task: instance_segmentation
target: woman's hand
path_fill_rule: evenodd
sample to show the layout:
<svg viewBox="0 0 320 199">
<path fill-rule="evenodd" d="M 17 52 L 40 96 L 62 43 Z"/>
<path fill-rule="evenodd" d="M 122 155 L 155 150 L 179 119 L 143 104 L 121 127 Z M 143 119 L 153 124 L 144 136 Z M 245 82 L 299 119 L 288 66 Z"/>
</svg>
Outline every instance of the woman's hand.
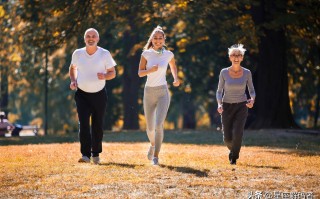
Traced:
<svg viewBox="0 0 320 199">
<path fill-rule="evenodd" d="M 150 73 L 155 72 L 158 70 L 158 64 L 153 66 L 149 69 Z"/>
<path fill-rule="evenodd" d="M 219 114 L 222 114 L 223 110 L 222 106 L 223 105 L 219 104 L 217 110 Z"/>
<path fill-rule="evenodd" d="M 249 108 L 252 108 L 254 104 L 254 99 L 249 99 L 247 102 L 246 106 Z"/>
<path fill-rule="evenodd" d="M 177 87 L 181 84 L 180 83 L 179 79 L 175 79 L 173 83 L 173 86 Z"/>
</svg>

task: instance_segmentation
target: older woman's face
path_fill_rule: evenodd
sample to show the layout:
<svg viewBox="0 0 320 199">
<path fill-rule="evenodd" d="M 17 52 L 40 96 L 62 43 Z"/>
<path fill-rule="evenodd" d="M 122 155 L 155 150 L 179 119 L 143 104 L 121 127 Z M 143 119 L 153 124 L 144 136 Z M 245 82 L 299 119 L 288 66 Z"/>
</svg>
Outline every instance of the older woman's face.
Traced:
<svg viewBox="0 0 320 199">
<path fill-rule="evenodd" d="M 243 56 L 239 50 L 236 50 L 232 51 L 229 57 L 229 58 L 233 65 L 234 64 L 240 64 L 243 60 Z"/>
<path fill-rule="evenodd" d="M 153 36 L 152 40 L 152 44 L 155 49 L 157 49 L 162 48 L 162 47 L 164 44 L 165 40 L 164 35 L 160 32 L 156 32 Z"/>
</svg>

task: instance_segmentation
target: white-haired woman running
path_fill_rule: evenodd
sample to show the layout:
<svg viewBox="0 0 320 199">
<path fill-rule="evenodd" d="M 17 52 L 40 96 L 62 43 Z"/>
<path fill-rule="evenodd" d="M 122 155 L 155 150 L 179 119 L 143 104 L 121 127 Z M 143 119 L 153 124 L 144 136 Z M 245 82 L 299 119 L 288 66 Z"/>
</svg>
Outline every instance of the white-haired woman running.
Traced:
<svg viewBox="0 0 320 199">
<path fill-rule="evenodd" d="M 248 112 L 248 108 L 252 108 L 254 103 L 255 97 L 256 96 L 252 80 L 252 76 L 250 70 L 246 69 L 241 66 L 246 49 L 244 49 L 242 44 L 235 44 L 228 49 L 229 60 L 232 62 L 231 67 L 223 68 L 220 73 L 218 87 L 216 95 L 218 106 L 217 110 L 221 115 L 224 141 L 230 151 L 229 154 L 229 159 L 230 163 L 235 165 L 237 160 L 239 156 L 241 146 L 245 123 L 247 118 Z M 247 86 L 249 89 L 250 99 L 247 98 L 245 91 Z"/>
</svg>

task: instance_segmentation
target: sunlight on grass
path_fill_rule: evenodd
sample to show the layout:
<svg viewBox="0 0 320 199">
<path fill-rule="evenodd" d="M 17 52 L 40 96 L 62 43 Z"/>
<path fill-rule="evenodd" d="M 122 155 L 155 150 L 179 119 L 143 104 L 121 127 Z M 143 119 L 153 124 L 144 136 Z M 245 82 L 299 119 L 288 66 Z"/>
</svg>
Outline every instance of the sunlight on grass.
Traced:
<svg viewBox="0 0 320 199">
<path fill-rule="evenodd" d="M 222 198 L 246 198 L 250 192 L 260 191 L 265 192 L 296 192 L 313 193 L 314 197 L 319 197 L 320 177 L 320 151 L 311 151 L 271 147 L 247 146 L 242 148 L 237 166 L 231 166 L 228 162 L 228 152 L 225 146 L 214 144 L 196 144 L 188 143 L 180 144 L 172 142 L 163 144 L 160 159 L 161 166 L 157 167 L 152 166 L 145 156 L 149 146 L 147 142 L 103 142 L 102 165 L 96 165 L 76 163 L 79 157 L 79 142 L 70 143 L 34 144 L 26 145 L 0 146 L 0 151 L 6 151 L 0 160 L 0 177 L 1 181 L 0 190 L 0 198 Z"/>
</svg>

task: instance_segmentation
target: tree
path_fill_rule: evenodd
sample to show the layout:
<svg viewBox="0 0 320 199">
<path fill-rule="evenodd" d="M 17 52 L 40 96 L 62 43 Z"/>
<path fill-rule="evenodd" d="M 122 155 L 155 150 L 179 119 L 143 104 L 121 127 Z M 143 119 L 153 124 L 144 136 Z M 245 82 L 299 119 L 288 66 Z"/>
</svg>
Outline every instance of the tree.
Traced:
<svg viewBox="0 0 320 199">
<path fill-rule="evenodd" d="M 66 114 L 65 110 L 70 110 L 71 103 L 65 103 L 68 88 L 64 82 L 66 79 L 65 72 L 61 73 L 65 66 L 63 61 L 54 58 L 53 54 L 59 54 L 60 58 L 65 46 L 67 40 L 72 38 L 78 30 L 79 24 L 87 13 L 90 1 L 66 1 L 60 2 L 52 1 L 48 1 L 44 4 L 38 1 L 29 0 L 31 1 L 16 2 L 17 8 L 15 12 L 16 16 L 15 36 L 19 38 L 14 44 L 19 51 L 20 62 L 15 65 L 16 71 L 11 84 L 15 92 L 10 94 L 12 106 L 19 119 L 18 122 L 24 123 L 29 122 L 34 122 L 39 125 L 44 125 L 45 129 L 49 128 L 51 132 L 63 129 L 71 123 L 69 119 L 71 115 Z M 61 89 L 66 89 L 61 94 Z M 57 97 L 57 93 L 60 93 L 59 97 Z M 55 97 L 50 99 L 51 95 Z M 56 53 L 59 48 L 60 52 Z M 48 126 L 45 124 L 49 121 Z"/>
<path fill-rule="evenodd" d="M 287 23 L 286 27 L 287 31 L 288 45 L 289 79 L 290 98 L 295 119 L 299 124 L 300 126 L 310 128 L 310 127 L 317 128 L 317 124 L 319 115 L 320 75 L 320 66 L 319 68 L 320 60 L 320 47 L 319 49 L 320 39 L 319 37 L 320 33 L 320 6 L 319 2 L 311 0 L 305 0 L 301 1 L 293 0 L 288 3 L 287 10 L 287 18 L 290 18 Z"/>
<path fill-rule="evenodd" d="M 83 32 L 90 27 L 96 28 L 100 34 L 100 46 L 109 49 L 117 63 L 117 78 L 107 82 L 108 96 L 108 103 L 105 129 L 111 129 L 116 122 L 119 127 L 122 123 L 125 129 L 139 129 L 139 116 L 143 112 L 142 99 L 144 78 L 139 78 L 137 74 L 139 61 L 142 50 L 153 28 L 159 25 L 163 26 L 167 35 L 166 41 L 170 50 L 174 52 L 182 84 L 179 88 L 171 88 L 171 75 L 167 76 L 169 88 L 173 93 L 167 119 L 178 127 L 182 118 L 183 128 L 196 128 L 202 118 L 207 119 L 210 115 L 211 127 L 217 121 L 215 93 L 220 69 L 230 65 L 227 55 L 227 47 L 237 43 L 244 43 L 247 51 L 243 65 L 252 71 L 255 87 L 258 94 L 254 110 L 258 117 L 251 127 L 258 128 L 274 127 L 285 128 L 293 126 L 291 108 L 296 119 L 303 115 L 318 121 L 319 109 L 319 67 L 319 26 L 319 2 L 312 0 L 277 0 L 272 2 L 245 0 L 238 2 L 233 1 L 167 0 L 156 1 L 142 0 L 127 1 L 123 0 L 71 1 L 57 1 L 49 0 L 44 3 L 34 0 L 25 1 L 2 1 L 0 5 L 1 43 L 2 43 L 0 63 L 1 83 L 1 108 L 7 110 L 21 123 L 44 124 L 44 107 L 48 107 L 48 130 L 52 132 L 77 129 L 77 116 L 72 93 L 69 89 L 68 67 L 73 50 L 83 46 Z M 44 96 L 48 96 L 47 105 L 45 103 Z M 277 49 L 273 44 L 277 43 Z"/>
<path fill-rule="evenodd" d="M 112 46 L 117 53 L 118 61 L 121 72 L 121 77 L 123 86 L 122 93 L 123 123 L 123 129 L 139 129 L 139 113 L 141 113 L 142 107 L 142 103 L 138 100 L 142 98 L 142 89 L 143 91 L 142 83 L 144 79 L 138 77 L 138 69 L 141 53 L 150 33 L 156 25 L 161 24 L 166 20 L 166 24 L 170 24 L 169 16 L 165 16 L 164 14 L 166 7 L 165 3 L 169 3 L 171 1 L 162 1 L 154 2 L 143 0 L 137 0 L 133 1 L 110 1 L 108 4 L 108 14 L 112 16 L 113 26 L 116 30 L 117 37 Z"/>
<path fill-rule="evenodd" d="M 285 29 L 280 21 L 275 21 L 279 15 L 286 13 L 286 0 L 273 1 L 261 0 L 258 6 L 252 6 L 252 15 L 256 26 L 260 28 L 259 40 L 258 49 L 259 47 L 258 64 L 256 73 L 256 98 L 255 107 L 256 119 L 250 127 L 253 128 L 293 128 L 297 127 L 291 112 L 288 93 L 288 70 L 287 72 L 288 65 L 286 53 L 287 51 L 287 41 L 285 33 Z"/>
<path fill-rule="evenodd" d="M 177 42 L 177 46 L 180 52 L 179 56 L 181 60 L 184 77 L 183 93 L 182 102 L 186 102 L 183 110 L 184 119 L 183 128 L 195 128 L 196 121 L 200 119 L 196 114 L 201 113 L 203 109 L 207 110 L 210 117 L 211 126 L 218 123 L 216 107 L 217 107 L 215 92 L 217 88 L 218 78 L 220 70 L 230 64 L 227 55 L 227 48 L 233 44 L 238 43 L 245 43 L 253 54 L 257 52 L 255 42 L 256 38 L 252 18 L 245 12 L 249 9 L 245 7 L 248 2 L 204 1 L 189 1 L 184 8 L 183 5 L 178 11 L 181 27 L 180 36 Z M 247 64 L 250 69 L 255 69 L 253 64 Z M 246 61 L 250 63 L 250 55 Z"/>
<path fill-rule="evenodd" d="M 15 68 L 9 66 L 15 65 L 20 59 L 18 55 L 18 52 L 16 48 L 14 48 L 14 44 L 19 38 L 14 34 L 15 24 L 15 18 L 17 18 L 15 14 L 17 7 L 16 5 L 7 1 L 2 1 L 0 4 L 0 25 L 1 23 L 0 32 L 0 40 L 1 44 L 0 53 L 0 110 L 7 113 L 12 110 L 8 107 L 9 103 L 9 84 L 11 74 L 14 74 Z"/>
</svg>

